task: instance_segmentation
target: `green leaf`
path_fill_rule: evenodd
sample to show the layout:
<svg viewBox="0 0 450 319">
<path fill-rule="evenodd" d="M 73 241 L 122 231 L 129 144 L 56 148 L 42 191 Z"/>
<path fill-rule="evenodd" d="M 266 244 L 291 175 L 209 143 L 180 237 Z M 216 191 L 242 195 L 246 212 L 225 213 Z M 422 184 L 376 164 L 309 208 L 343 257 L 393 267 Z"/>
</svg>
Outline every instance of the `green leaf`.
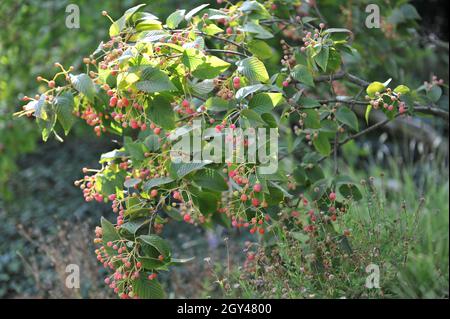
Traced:
<svg viewBox="0 0 450 319">
<path fill-rule="evenodd" d="M 48 116 L 46 112 L 45 113 L 46 95 L 44 94 L 42 94 L 38 100 L 29 102 L 25 108 L 28 109 L 34 109 L 34 116 L 41 119 L 46 120 Z"/>
<path fill-rule="evenodd" d="M 170 101 L 166 96 L 159 95 L 148 101 L 146 111 L 151 120 L 156 124 L 161 127 L 168 130 L 175 128 L 175 120 L 174 116 L 175 114 L 172 108 Z"/>
<path fill-rule="evenodd" d="M 194 16 L 198 13 L 205 8 L 209 6 L 209 4 L 203 4 L 191 10 L 186 14 L 185 18 L 187 21 L 191 20 L 193 16 Z"/>
<path fill-rule="evenodd" d="M 270 89 L 270 86 L 261 84 L 255 84 L 257 85 L 252 85 L 243 87 L 239 89 L 236 93 L 236 96 L 235 96 L 237 100 L 241 100 L 252 94 L 256 93 L 257 92 Z"/>
<path fill-rule="evenodd" d="M 399 93 L 403 95 L 405 95 L 409 93 L 410 93 L 410 91 L 409 87 L 408 87 L 404 85 L 400 85 L 398 86 L 394 89 L 394 90 L 395 93 Z"/>
<path fill-rule="evenodd" d="M 299 105 L 303 108 L 315 108 L 320 106 L 321 105 L 318 100 L 312 98 L 306 97 L 301 97 L 298 102 Z"/>
<path fill-rule="evenodd" d="M 206 56 L 206 59 L 204 63 L 200 65 L 192 72 L 193 76 L 199 79 L 213 79 L 220 75 L 220 74 L 224 72 L 230 67 L 229 63 L 215 56 Z"/>
<path fill-rule="evenodd" d="M 262 120 L 271 128 L 278 128 L 278 123 L 274 116 L 270 113 L 265 113 L 261 115 Z"/>
<path fill-rule="evenodd" d="M 352 111 L 348 108 L 344 106 L 340 106 L 342 107 L 339 107 L 336 113 L 336 116 L 337 120 L 353 129 L 354 131 L 358 131 L 359 129 L 359 125 L 358 120 L 354 112 Z"/>
<path fill-rule="evenodd" d="M 68 134 L 70 130 L 76 119 L 73 114 L 74 108 L 74 98 L 72 92 L 66 92 L 55 98 L 55 109 L 59 123 L 60 123 L 64 130 L 66 135 Z"/>
<path fill-rule="evenodd" d="M 383 83 L 379 82 L 373 82 L 367 87 L 366 91 L 368 95 L 370 98 L 374 98 L 376 94 L 381 92 L 385 89 L 385 85 Z"/>
<path fill-rule="evenodd" d="M 157 68 L 152 67 L 148 67 L 142 71 L 142 81 L 136 82 L 136 86 L 138 90 L 148 93 L 152 93 L 168 91 L 173 91 L 177 89 L 173 84 L 167 74 Z"/>
<path fill-rule="evenodd" d="M 306 66 L 300 64 L 295 66 L 291 73 L 292 78 L 299 82 L 311 87 L 315 86 L 313 77 Z"/>
<path fill-rule="evenodd" d="M 348 183 L 341 185 L 338 190 L 341 195 L 346 198 L 350 198 L 356 201 L 358 201 L 362 199 L 363 197 L 358 187 L 353 183 Z"/>
<path fill-rule="evenodd" d="M 184 162 L 178 163 L 172 163 L 171 165 L 171 169 L 175 174 L 177 178 L 182 178 L 191 172 L 199 170 L 203 168 L 207 165 L 211 164 L 211 161 L 201 161 L 203 162 L 195 163 L 196 162 L 190 163 L 182 163 Z"/>
<path fill-rule="evenodd" d="M 174 179 L 169 177 L 161 177 L 159 178 L 155 178 L 151 179 L 143 184 L 143 187 L 142 187 L 144 191 L 148 191 L 156 187 L 170 183 L 174 181 Z"/>
<path fill-rule="evenodd" d="M 107 220 L 103 217 L 101 217 L 102 237 L 102 241 L 105 248 L 108 254 L 116 254 L 115 250 L 114 250 L 110 247 L 106 246 L 108 242 L 114 242 L 121 239 L 117 232 L 114 226 Z"/>
<path fill-rule="evenodd" d="M 137 238 L 139 240 L 143 243 L 149 245 L 155 249 L 165 258 L 166 258 L 170 257 L 171 253 L 170 247 L 166 241 L 160 237 L 152 234 L 153 235 L 142 235 Z"/>
<path fill-rule="evenodd" d="M 163 299 L 165 295 L 163 290 L 158 280 L 156 279 L 149 280 L 146 276 L 139 276 L 139 278 L 133 280 L 133 291 L 139 298 L 144 299 Z"/>
<path fill-rule="evenodd" d="M 206 56 L 197 49 L 193 48 L 189 48 L 184 51 L 181 60 L 184 65 L 191 71 L 196 71 L 197 67 L 205 63 L 206 61 Z"/>
<path fill-rule="evenodd" d="M 180 23 L 184 20 L 186 10 L 176 10 L 176 11 L 169 15 L 166 20 L 166 24 L 169 29 L 173 29 L 177 28 Z"/>
<path fill-rule="evenodd" d="M 240 112 L 241 116 L 242 116 L 246 118 L 251 121 L 256 122 L 263 124 L 265 123 L 262 119 L 260 115 L 256 112 L 250 109 L 245 109 Z"/>
<path fill-rule="evenodd" d="M 317 138 L 316 138 L 313 140 L 313 144 L 317 151 L 322 154 L 322 155 L 327 156 L 330 154 L 331 150 L 331 145 L 328 138 L 325 133 L 321 132 L 319 132 Z"/>
<path fill-rule="evenodd" d="M 214 96 L 215 97 L 211 97 L 205 102 L 205 106 L 208 110 L 215 111 L 226 111 L 233 107 L 233 105 L 230 101 Z"/>
<path fill-rule="evenodd" d="M 319 67 L 324 71 L 328 70 L 327 69 L 328 62 L 329 56 L 329 51 L 330 53 L 329 47 L 322 47 L 320 51 L 315 57 L 314 59 Z"/>
<path fill-rule="evenodd" d="M 268 39 L 273 38 L 273 34 L 257 23 L 252 21 L 249 21 L 242 26 L 242 31 L 250 33 L 253 33 L 255 38 L 262 39 Z"/>
<path fill-rule="evenodd" d="M 269 59 L 273 56 L 273 52 L 272 48 L 268 45 L 266 41 L 256 40 L 251 40 L 248 44 L 248 50 L 254 55 L 263 60 L 268 59 Z"/>
<path fill-rule="evenodd" d="M 211 36 L 221 33 L 225 31 L 216 25 L 211 23 L 212 24 L 207 25 L 203 30 L 206 34 Z"/>
<path fill-rule="evenodd" d="M 367 107 L 365 113 L 365 119 L 367 124 L 369 124 L 369 119 L 370 113 L 372 109 L 372 105 L 371 104 L 367 105 Z"/>
<path fill-rule="evenodd" d="M 203 80 L 205 81 L 195 82 L 189 81 L 189 85 L 195 93 L 199 94 L 200 95 L 207 95 L 207 94 L 212 92 L 215 88 L 215 85 L 213 80 Z"/>
<path fill-rule="evenodd" d="M 125 188 L 131 188 L 137 185 L 141 182 L 142 182 L 142 180 L 138 178 L 132 178 L 125 180 L 124 185 Z"/>
<path fill-rule="evenodd" d="M 265 67 L 264 63 L 260 61 L 257 57 L 251 57 L 242 60 L 237 63 L 238 68 L 238 72 L 243 75 L 252 82 L 269 82 L 269 75 Z"/>
<path fill-rule="evenodd" d="M 311 109 L 306 109 L 308 110 L 303 110 L 303 113 L 306 113 L 306 117 L 304 119 L 304 124 L 305 128 L 315 129 L 319 129 L 321 127 L 320 122 L 320 117 L 319 113 L 315 110 Z"/>
<path fill-rule="evenodd" d="M 74 88 L 79 92 L 85 96 L 90 100 L 93 101 L 94 97 L 95 97 L 96 91 L 93 83 L 91 78 L 86 74 L 82 73 L 83 74 L 75 75 L 70 75 L 71 82 Z"/>
<path fill-rule="evenodd" d="M 192 180 L 200 187 L 209 189 L 214 191 L 218 191 L 220 192 L 228 190 L 228 186 L 224 179 L 225 178 L 214 169 L 207 168 L 197 172 L 193 177 Z"/>
<path fill-rule="evenodd" d="M 124 229 L 130 233 L 134 235 L 135 235 L 138 230 L 150 222 L 150 219 L 146 218 L 138 218 L 140 219 L 131 220 L 121 225 L 121 229 Z"/>
<path fill-rule="evenodd" d="M 144 144 L 150 152 L 154 152 L 158 150 L 159 150 L 160 146 L 159 138 L 157 135 L 153 134 L 149 134 L 144 140 Z"/>
<path fill-rule="evenodd" d="M 249 104 L 249 108 L 260 114 L 271 112 L 273 109 L 283 101 L 283 97 L 282 93 L 258 93 L 260 94 L 256 94 L 250 101 Z"/>
<path fill-rule="evenodd" d="M 187 263 L 195 259 L 195 257 L 192 257 L 188 258 L 172 258 L 170 264 L 173 265 L 179 265 Z"/>
<path fill-rule="evenodd" d="M 145 151 L 144 146 L 141 142 L 138 141 L 134 142 L 131 138 L 131 137 L 126 136 L 124 139 L 124 147 L 126 152 L 132 159 L 136 161 L 140 161 L 144 160 L 145 156 L 144 155 Z"/>
<path fill-rule="evenodd" d="M 427 97 L 434 103 L 438 102 L 442 95 L 442 91 L 441 87 L 437 85 L 433 85 L 429 91 L 427 91 Z"/>
</svg>

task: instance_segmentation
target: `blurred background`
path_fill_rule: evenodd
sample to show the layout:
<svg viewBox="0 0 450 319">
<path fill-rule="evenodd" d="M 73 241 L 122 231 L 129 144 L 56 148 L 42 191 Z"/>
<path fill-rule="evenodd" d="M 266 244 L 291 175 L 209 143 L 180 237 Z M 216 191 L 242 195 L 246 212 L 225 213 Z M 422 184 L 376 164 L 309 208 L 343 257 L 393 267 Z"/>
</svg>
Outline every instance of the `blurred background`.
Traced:
<svg viewBox="0 0 450 319">
<path fill-rule="evenodd" d="M 96 166 L 99 155 L 111 149 L 113 136 L 97 138 L 93 131 L 79 124 L 63 144 L 54 140 L 43 143 L 34 122 L 28 118 L 13 119 L 12 114 L 20 108 L 22 95 L 33 95 L 40 90 L 35 78 L 39 75 L 46 76 L 54 72 L 53 63 L 57 61 L 67 66 L 72 65 L 80 71 L 82 58 L 97 48 L 99 42 L 106 38 L 110 22 L 100 14 L 105 9 L 114 18 L 120 17 L 124 10 L 144 1 L 1 0 L 0 5 L 0 268 L 0 298 L 73 298 L 82 297 L 96 298 L 111 297 L 102 284 L 102 273 L 97 266 L 91 242 L 93 230 L 101 215 L 109 216 L 110 208 L 99 204 L 85 203 L 78 189 L 71 182 L 81 177 L 81 167 Z M 346 60 L 349 69 L 363 78 L 381 80 L 391 77 L 414 88 L 418 87 L 434 75 L 448 83 L 448 21 L 445 8 L 446 1 L 379 1 L 317 0 L 322 15 L 327 17 L 329 26 L 346 27 L 355 32 L 354 46 L 359 50 L 359 55 Z M 386 130 L 375 132 L 359 148 L 350 143 L 345 148 L 344 158 L 352 176 L 359 179 L 383 172 L 387 178 L 392 201 L 410 200 L 413 207 L 421 196 L 433 191 L 437 197 L 425 207 L 430 211 L 448 213 L 448 124 L 432 117 L 393 125 Z M 183 257 L 197 255 L 195 262 L 165 275 L 169 297 L 190 297 L 223 296 L 215 283 L 215 262 L 219 262 L 227 256 L 229 263 L 239 265 L 245 257 L 242 253 L 246 236 L 222 229 L 205 231 L 181 224 L 173 224 L 167 235 Z M 164 20 L 174 9 L 190 7 L 209 1 L 149 0 L 147 10 Z M 64 290 L 65 266 L 70 263 L 79 264 L 82 270 L 81 290 Z M 364 25 L 366 14 L 363 8 L 370 3 L 379 3 L 383 20 L 383 28 L 367 30 Z M 66 7 L 73 2 L 80 7 L 80 29 L 69 29 L 65 27 Z M 447 273 L 448 269 L 448 215 L 435 231 L 438 240 L 447 242 Z M 448 111 L 448 95 L 440 107 Z M 407 11 L 401 9 L 404 3 L 413 5 Z M 210 264 L 203 260 L 211 257 Z"/>
</svg>

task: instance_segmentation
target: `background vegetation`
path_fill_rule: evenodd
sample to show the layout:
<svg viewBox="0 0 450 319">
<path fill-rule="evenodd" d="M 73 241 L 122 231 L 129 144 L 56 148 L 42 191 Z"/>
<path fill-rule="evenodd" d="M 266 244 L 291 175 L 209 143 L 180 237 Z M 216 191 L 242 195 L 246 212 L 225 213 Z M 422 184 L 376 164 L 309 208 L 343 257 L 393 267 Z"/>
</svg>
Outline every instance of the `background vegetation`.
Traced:
<svg viewBox="0 0 450 319">
<path fill-rule="evenodd" d="M 365 179 L 368 186 L 364 204 L 353 207 L 347 217 L 353 231 L 352 244 L 361 252 L 375 252 L 381 263 L 388 262 L 381 290 L 364 291 L 365 269 L 342 267 L 332 279 L 322 278 L 312 281 L 302 272 L 300 262 L 288 252 L 298 239 L 294 237 L 278 237 L 279 243 L 274 255 L 280 263 L 267 265 L 265 255 L 273 250 L 269 243 L 247 241 L 246 236 L 220 227 L 209 231 L 186 229 L 182 223 L 170 238 L 183 253 L 199 256 L 195 261 L 166 275 L 166 284 L 171 297 L 291 297 L 298 298 L 327 297 L 448 297 L 448 126 L 441 121 L 424 117 L 418 122 L 399 122 L 385 130 L 376 132 L 361 145 L 349 144 L 345 149 L 343 165 L 357 179 Z M 34 92 L 38 83 L 29 80 L 37 76 L 51 74 L 53 61 L 63 61 L 81 68 L 79 57 L 89 54 L 105 36 L 110 22 L 101 16 L 101 10 L 107 10 L 113 18 L 140 1 L 76 1 L 81 10 L 81 28 L 70 30 L 64 26 L 66 6 L 72 1 L 6 1 L 0 3 L 0 217 L 3 221 L 0 225 L 0 297 L 107 297 L 108 292 L 100 288 L 102 273 L 97 269 L 90 241 L 92 228 L 99 216 L 109 213 L 106 207 L 85 204 L 79 191 L 72 186 L 72 181 L 80 177 L 82 166 L 94 165 L 99 154 L 110 148 L 110 137 L 97 139 L 91 131 L 78 127 L 76 133 L 63 144 L 54 141 L 40 146 L 40 135 L 30 120 L 11 118 L 20 97 Z M 318 1 L 320 12 L 329 25 L 343 25 L 355 32 L 354 46 L 359 50 L 360 56 L 348 58 L 347 65 L 365 78 L 382 79 L 393 77 L 416 88 L 434 74 L 448 82 L 448 37 L 441 2 L 411 1 L 418 11 L 401 11 L 407 1 Z M 84 275 L 81 291 L 68 291 L 63 288 L 65 264 L 80 263 Z M 381 30 L 364 28 L 365 5 L 376 2 L 381 6 L 384 24 Z M 150 1 L 149 10 L 161 17 L 186 4 L 180 1 Z M 369 222 L 372 230 L 378 225 L 392 226 L 392 232 L 368 235 L 365 231 Z M 405 238 L 415 246 L 406 256 L 405 247 L 397 245 Z M 448 111 L 448 96 L 440 106 Z M 77 228 L 68 233 L 67 227 L 74 224 Z M 190 0 L 189 8 L 196 5 Z M 254 266 L 257 271 L 249 271 Z"/>
</svg>

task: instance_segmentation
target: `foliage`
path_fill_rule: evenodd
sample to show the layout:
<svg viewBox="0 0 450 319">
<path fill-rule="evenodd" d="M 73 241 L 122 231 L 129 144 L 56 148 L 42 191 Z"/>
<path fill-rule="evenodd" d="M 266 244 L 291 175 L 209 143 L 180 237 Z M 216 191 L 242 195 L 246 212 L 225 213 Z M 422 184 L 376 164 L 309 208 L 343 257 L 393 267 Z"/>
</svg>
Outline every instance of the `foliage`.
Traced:
<svg viewBox="0 0 450 319">
<path fill-rule="evenodd" d="M 86 201 L 112 202 L 112 210 L 119 215 L 114 224 L 104 218 L 96 229 L 97 259 L 114 273 L 104 280 L 122 298 L 159 298 L 165 295 L 157 277 L 158 273 L 187 260 L 174 258 L 167 242 L 158 235 L 171 219 L 209 227 L 217 223 L 264 235 L 267 226 L 280 221 L 280 211 L 306 206 L 311 211 L 298 231 L 300 237 L 317 236 L 330 239 L 331 245 L 341 246 L 348 256 L 353 252 L 348 242 L 349 231 L 335 226 L 341 215 L 349 210 L 351 201 L 362 199 L 361 188 L 350 178 L 339 174 L 337 158 L 341 146 L 398 117 L 426 113 L 449 118 L 448 114 L 434 104 L 441 99 L 443 82 L 436 79 L 415 91 L 397 81 L 393 89 L 389 88 L 390 81 L 369 83 L 345 71 L 342 64 L 344 55 L 354 55 L 351 30 L 330 27 L 314 17 L 297 15 L 304 9 L 298 0 L 280 2 L 244 1 L 215 10 L 204 4 L 191 10 L 177 10 L 162 21 L 139 5 L 129 9 L 116 21 L 103 12 L 111 21 L 108 41 L 102 42 L 90 56 L 84 58 L 86 73 L 74 74 L 74 68 L 55 63 L 59 70 L 52 78 L 38 77 L 48 88 L 38 96 L 22 98 L 27 102 L 18 116 L 34 116 L 45 140 L 52 136 L 60 140 L 69 133 L 76 117 L 83 118 L 99 137 L 106 132 L 124 137 L 121 147 L 101 155 L 100 169 L 82 169 L 86 176 L 74 183 L 81 188 Z M 261 174 L 262 162 L 178 163 L 173 160 L 171 149 L 179 140 L 193 131 L 193 120 L 200 120 L 203 128 L 211 128 L 215 133 L 200 142 L 205 149 L 212 148 L 215 139 L 223 139 L 232 145 L 241 142 L 227 133 L 241 129 L 276 128 L 281 141 L 279 166 L 276 174 Z M 372 108 L 385 114 L 386 121 L 369 127 L 358 120 L 354 107 L 365 107 L 368 120 Z M 321 165 L 331 157 L 335 166 L 333 174 L 325 174 Z M 314 260 L 317 268 L 326 267 L 326 259 Z M 335 83 L 340 80 L 344 88 L 336 93 Z M 244 138 L 247 152 L 253 142 Z M 281 63 L 271 58 L 281 56 Z M 239 150 L 235 149 L 233 154 L 240 157 Z M 360 98 L 365 89 L 367 98 Z M 268 155 L 276 158 L 277 152 Z"/>
<path fill-rule="evenodd" d="M 448 176 L 437 176 L 442 171 L 435 165 L 431 165 L 428 176 L 421 176 L 417 182 L 412 177 L 417 169 L 408 166 L 398 172 L 393 164 L 387 173 L 362 181 L 365 196 L 361 202 L 353 202 L 343 216 L 335 224 L 336 228 L 351 231 L 349 242 L 353 251 L 350 255 L 343 246 L 335 245 L 333 239 L 312 235 L 306 236 L 302 234 L 300 225 L 307 217 L 307 210 L 302 208 L 298 211 L 284 210 L 279 221 L 271 226 L 272 239 L 263 243 L 249 242 L 245 250 L 246 260 L 241 268 L 232 269 L 232 276 L 216 271 L 216 276 L 228 284 L 222 287 L 226 297 L 266 298 L 448 298 Z M 372 270 L 367 271 L 366 267 L 372 264 L 378 266 L 380 271 L 379 289 L 366 287 L 366 279 Z M 326 267 L 317 269 L 317 260 L 321 260 Z M 421 193 L 424 188 L 428 195 L 421 197 Z"/>
</svg>

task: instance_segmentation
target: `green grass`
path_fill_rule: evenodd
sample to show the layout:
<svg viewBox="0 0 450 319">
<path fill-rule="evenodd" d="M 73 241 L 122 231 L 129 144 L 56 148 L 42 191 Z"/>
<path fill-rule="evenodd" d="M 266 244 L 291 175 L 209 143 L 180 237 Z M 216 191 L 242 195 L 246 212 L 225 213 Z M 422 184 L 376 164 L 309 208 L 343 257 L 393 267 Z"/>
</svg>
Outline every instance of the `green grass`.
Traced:
<svg viewBox="0 0 450 319">
<path fill-rule="evenodd" d="M 449 191 L 448 168 L 436 166 L 437 161 L 424 162 L 419 165 L 402 165 L 400 170 L 398 164 L 391 160 L 385 174 L 375 168 L 372 172 L 374 177 L 365 176 L 361 187 L 364 191 L 364 197 L 361 201 L 351 203 L 349 209 L 334 225 L 336 233 L 330 231 L 328 240 L 326 237 L 312 239 L 302 234 L 301 228 L 286 222 L 277 224 L 272 228 L 273 240 L 251 243 L 245 253 L 252 252 L 256 258 L 241 267 L 232 269 L 229 277 L 222 267 L 216 268 L 216 277 L 221 279 L 221 286 L 225 297 L 258 298 L 449 298 L 449 264 Z M 380 270 L 380 288 L 368 289 L 365 285 L 367 276 L 366 267 L 371 264 L 377 265 Z M 338 242 L 336 234 L 341 234 L 347 228 L 351 234 L 348 239 L 349 246 Z M 324 259 L 330 261 L 328 268 L 318 267 Z M 360 173 L 350 172 L 353 178 L 358 179 L 362 177 Z"/>
</svg>

